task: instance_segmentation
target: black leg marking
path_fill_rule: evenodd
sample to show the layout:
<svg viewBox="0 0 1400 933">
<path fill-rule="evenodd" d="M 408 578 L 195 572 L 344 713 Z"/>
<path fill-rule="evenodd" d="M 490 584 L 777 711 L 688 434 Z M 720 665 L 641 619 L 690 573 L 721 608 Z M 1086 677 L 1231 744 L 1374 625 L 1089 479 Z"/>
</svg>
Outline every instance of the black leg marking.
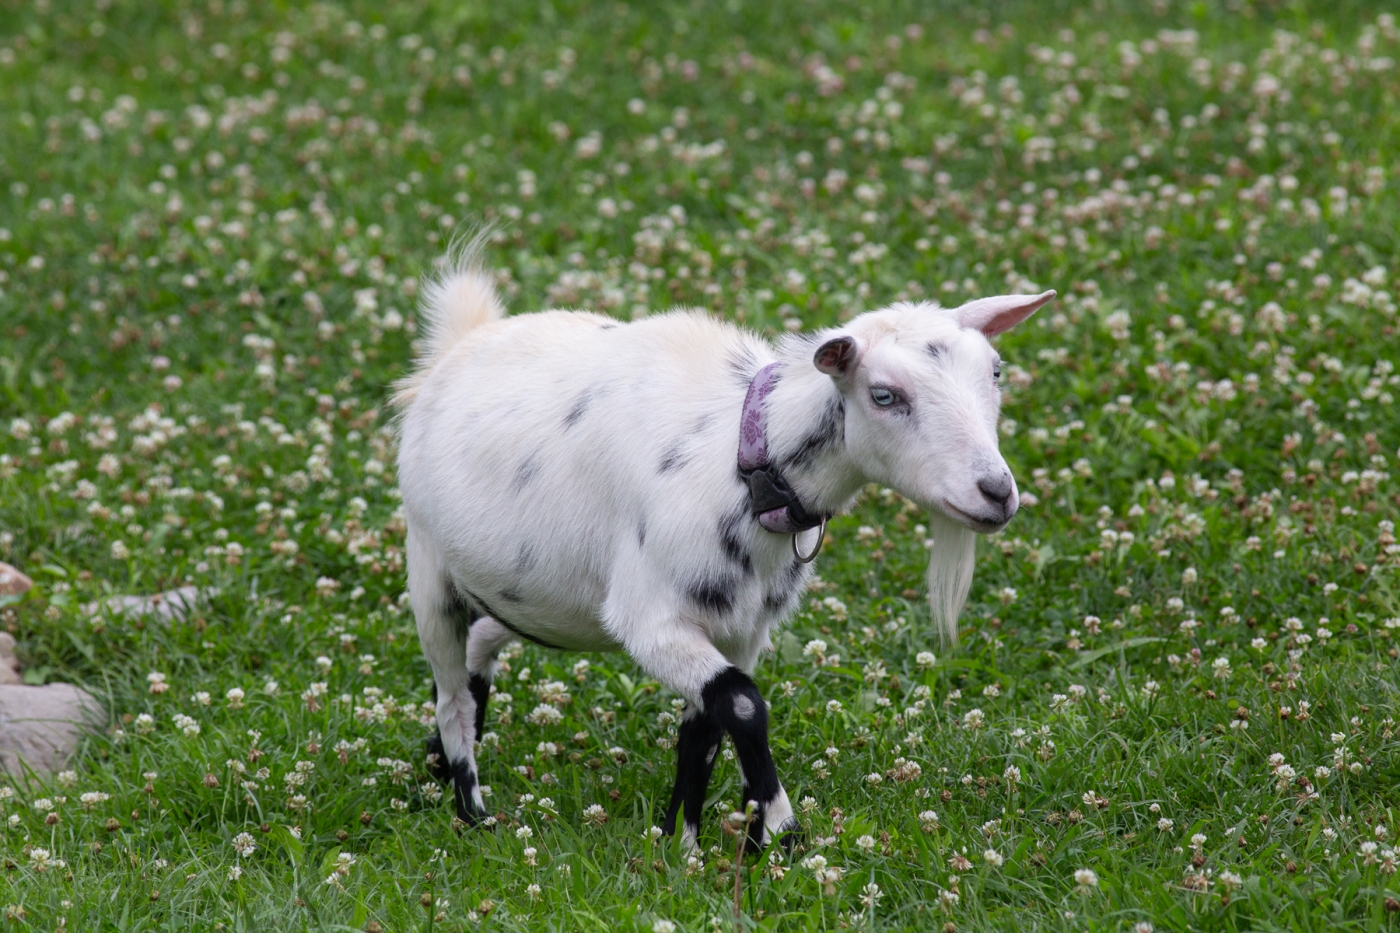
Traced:
<svg viewBox="0 0 1400 933">
<path fill-rule="evenodd" d="M 780 787 L 768 742 L 768 717 L 765 703 L 753 680 L 737 668 L 729 667 L 713 678 L 702 690 L 702 699 L 706 711 L 715 717 L 731 738 L 744 777 L 743 802 L 755 801 L 757 805 L 750 828 L 747 848 L 757 851 L 761 848 L 766 807 L 777 797 Z"/>
<path fill-rule="evenodd" d="M 435 729 L 434 733 L 425 741 L 425 754 L 428 772 L 436 780 L 444 784 L 451 780 L 451 773 L 447 760 L 440 732 Z"/>
<path fill-rule="evenodd" d="M 682 722 L 677 741 L 677 775 L 670 804 L 661 826 L 668 836 L 677 830 L 676 822 L 678 811 L 684 805 L 684 822 L 694 835 L 698 836 L 708 785 L 723 734 L 722 726 L 707 708 L 705 712 L 699 712 Z"/>
<path fill-rule="evenodd" d="M 474 825 L 486 815 L 484 809 L 477 806 L 473 800 L 472 793 L 476 786 L 477 776 L 465 759 L 451 764 L 451 772 L 457 816 L 460 820 L 468 825 Z"/>
<path fill-rule="evenodd" d="M 478 673 L 470 673 L 468 687 L 475 704 L 474 741 L 480 742 L 484 731 L 484 724 L 490 689 L 490 681 Z"/>
</svg>

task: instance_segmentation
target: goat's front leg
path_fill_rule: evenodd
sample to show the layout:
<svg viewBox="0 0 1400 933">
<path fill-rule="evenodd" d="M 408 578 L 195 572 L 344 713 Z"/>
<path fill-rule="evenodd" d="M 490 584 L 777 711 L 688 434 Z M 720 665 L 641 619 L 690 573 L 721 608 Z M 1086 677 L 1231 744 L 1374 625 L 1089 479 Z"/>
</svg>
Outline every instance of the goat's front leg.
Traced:
<svg viewBox="0 0 1400 933">
<path fill-rule="evenodd" d="M 683 840 L 689 849 L 698 849 L 698 836 L 708 785 L 723 736 L 723 729 L 716 718 L 707 710 L 691 704 L 687 710 L 680 726 L 677 744 L 677 774 L 670 804 L 662 825 L 663 831 L 669 835 L 676 831 L 677 812 L 684 806 Z"/>
<path fill-rule="evenodd" d="M 750 831 L 751 848 L 758 849 L 798 828 L 789 800 L 779 781 L 768 744 L 767 707 L 751 677 L 734 665 L 694 627 L 671 619 L 620 629 L 621 640 L 628 653 L 647 671 L 699 709 L 695 715 L 705 717 L 731 736 L 743 777 L 744 803 L 754 801 L 756 809 Z M 692 786 L 680 787 L 689 777 L 678 773 L 677 791 L 681 791 L 686 813 L 686 829 L 698 828 L 699 809 L 703 806 L 704 784 L 696 792 Z M 696 742 L 678 743 L 678 766 L 683 773 L 692 756 L 709 756 L 715 725 L 702 734 L 697 726 Z M 696 794 L 695 820 L 692 824 L 692 808 L 684 790 Z M 642 637 L 628 637 L 635 632 Z M 682 740 L 686 737 L 683 723 Z"/>
<path fill-rule="evenodd" d="M 743 805 L 753 801 L 756 807 L 749 833 L 749 846 L 757 851 L 776 838 L 787 848 L 792 842 L 791 835 L 800 829 L 785 790 L 779 781 L 768 742 L 768 717 L 767 706 L 751 677 L 739 668 L 730 665 L 704 685 L 702 692 L 703 707 L 714 716 L 733 741 L 743 780 Z"/>
</svg>

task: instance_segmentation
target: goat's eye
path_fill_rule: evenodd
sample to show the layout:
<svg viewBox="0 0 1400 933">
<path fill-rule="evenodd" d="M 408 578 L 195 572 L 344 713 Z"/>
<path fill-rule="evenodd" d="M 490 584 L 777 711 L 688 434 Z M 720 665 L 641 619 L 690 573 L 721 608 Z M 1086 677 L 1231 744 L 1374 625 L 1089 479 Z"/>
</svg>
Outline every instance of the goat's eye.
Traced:
<svg viewBox="0 0 1400 933">
<path fill-rule="evenodd" d="M 871 398 L 875 405 L 884 408 L 892 406 L 896 402 L 897 398 L 896 394 L 890 389 L 883 387 L 873 387 L 870 392 Z"/>
<path fill-rule="evenodd" d="M 994 382 L 999 383 L 1002 375 L 1001 370 L 1000 363 L 994 366 L 993 372 Z"/>
</svg>

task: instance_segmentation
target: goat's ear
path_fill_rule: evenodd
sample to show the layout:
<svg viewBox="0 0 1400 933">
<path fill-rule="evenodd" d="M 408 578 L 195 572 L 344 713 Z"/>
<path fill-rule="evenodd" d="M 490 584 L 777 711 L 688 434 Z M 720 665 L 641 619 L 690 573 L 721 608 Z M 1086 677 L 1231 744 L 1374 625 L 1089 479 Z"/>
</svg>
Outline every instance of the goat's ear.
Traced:
<svg viewBox="0 0 1400 933">
<path fill-rule="evenodd" d="M 860 348 L 855 338 L 847 334 L 827 340 L 817 350 L 814 356 L 814 365 L 820 371 L 834 378 L 842 379 L 847 377 L 854 369 L 858 360 Z"/>
<path fill-rule="evenodd" d="M 1030 317 L 1033 313 L 1056 297 L 1054 289 L 1037 295 L 1010 295 L 982 298 L 963 305 L 954 312 L 960 326 L 977 330 L 989 338 L 1010 329 Z"/>
</svg>

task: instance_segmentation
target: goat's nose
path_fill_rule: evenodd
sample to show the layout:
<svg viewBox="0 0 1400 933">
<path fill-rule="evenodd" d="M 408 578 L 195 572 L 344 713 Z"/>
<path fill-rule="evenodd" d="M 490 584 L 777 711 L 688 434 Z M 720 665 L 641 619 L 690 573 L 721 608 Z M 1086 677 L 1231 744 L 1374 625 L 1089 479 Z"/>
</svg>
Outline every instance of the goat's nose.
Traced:
<svg viewBox="0 0 1400 933">
<path fill-rule="evenodd" d="M 978 488 L 989 502 L 1004 511 L 1008 505 L 1014 489 L 1012 478 L 1008 471 L 984 476 L 977 481 Z"/>
</svg>

